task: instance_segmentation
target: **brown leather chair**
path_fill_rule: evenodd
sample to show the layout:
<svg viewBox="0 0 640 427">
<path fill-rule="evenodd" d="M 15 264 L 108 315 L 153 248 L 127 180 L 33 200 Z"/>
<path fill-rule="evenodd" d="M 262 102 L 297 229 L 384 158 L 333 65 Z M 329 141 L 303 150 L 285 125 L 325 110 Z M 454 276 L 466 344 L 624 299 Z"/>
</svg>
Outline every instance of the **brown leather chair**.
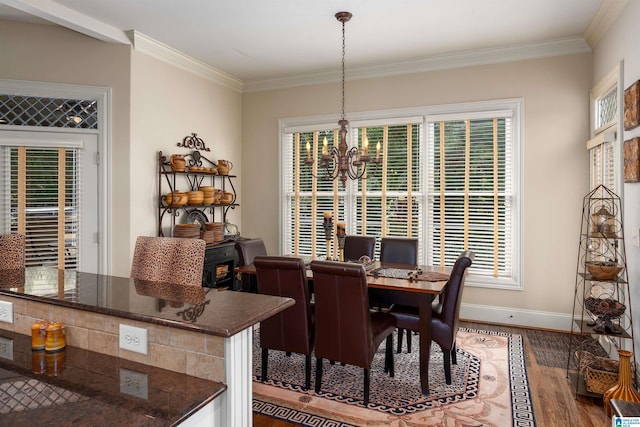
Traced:
<svg viewBox="0 0 640 427">
<path fill-rule="evenodd" d="M 25 244 L 26 239 L 24 234 L 8 234 L 6 235 L 0 235 L 0 269 L 5 269 L 9 270 L 18 269 L 25 269 Z"/>
<path fill-rule="evenodd" d="M 374 236 L 366 236 L 348 235 L 345 237 L 344 250 L 344 260 L 347 261 L 359 260 L 363 256 L 368 256 L 372 261 L 374 258 L 375 244 L 376 240 Z"/>
<path fill-rule="evenodd" d="M 296 301 L 294 305 L 266 320 L 262 321 L 260 327 L 260 343 L 262 350 L 262 381 L 267 380 L 268 360 L 268 349 L 304 354 L 305 358 L 305 387 L 310 388 L 311 362 L 311 353 L 313 349 L 314 337 L 314 325 L 305 265 L 303 259 L 291 257 L 256 256 L 253 260 L 256 270 L 258 293 L 292 298 Z"/>
<path fill-rule="evenodd" d="M 267 252 L 263 240 L 260 238 L 255 238 L 253 239 L 248 239 L 236 241 L 235 245 L 239 258 L 239 265 L 242 266 L 252 264 L 256 256 L 266 256 Z M 241 281 L 241 287 L 242 291 L 255 293 L 258 292 L 257 287 L 257 283 L 255 275 L 242 274 Z"/>
<path fill-rule="evenodd" d="M 153 237 L 139 236 L 136 242 L 131 270 L 131 278 L 135 279 L 184 285 L 202 286 L 202 279 L 206 244 L 204 240 L 187 238 L 161 237 Z"/>
<path fill-rule="evenodd" d="M 441 303 L 432 304 L 432 318 L 431 329 L 432 339 L 437 342 L 444 352 L 444 366 L 446 383 L 451 385 L 451 372 L 450 365 L 451 361 L 456 365 L 456 337 L 463 289 L 468 267 L 472 264 L 475 254 L 471 251 L 465 251 L 458 258 L 453 268 L 448 282 L 444 290 Z M 419 315 L 418 308 L 401 305 L 394 305 L 389 312 L 396 318 L 398 328 L 414 331 L 419 331 Z"/>
<path fill-rule="evenodd" d="M 369 401 L 370 368 L 376 351 L 382 341 L 386 339 L 385 369 L 389 369 L 390 375 L 394 377 L 393 364 L 393 332 L 395 328 L 394 317 L 386 313 L 369 311 L 369 303 L 366 273 L 363 266 L 358 264 L 321 261 L 313 261 L 311 265 L 314 281 L 315 315 L 316 322 L 315 353 L 317 359 L 315 392 L 320 393 L 322 380 L 323 358 L 364 368 L 364 404 L 367 405 Z"/>
<path fill-rule="evenodd" d="M 381 238 L 380 259 L 381 263 L 393 263 L 402 264 L 417 265 L 418 257 L 418 239 L 414 238 L 388 237 Z"/>
</svg>

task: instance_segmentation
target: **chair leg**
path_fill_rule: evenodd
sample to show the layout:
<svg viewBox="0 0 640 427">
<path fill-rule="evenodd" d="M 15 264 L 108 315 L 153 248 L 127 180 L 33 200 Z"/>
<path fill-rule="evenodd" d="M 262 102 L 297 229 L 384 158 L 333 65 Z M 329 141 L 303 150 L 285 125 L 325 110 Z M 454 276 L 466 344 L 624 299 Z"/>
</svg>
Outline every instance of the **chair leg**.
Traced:
<svg viewBox="0 0 640 427">
<path fill-rule="evenodd" d="M 443 357 L 444 361 L 445 379 L 446 384 L 449 385 L 451 384 L 451 351 L 449 350 L 443 350 L 444 354 Z"/>
<path fill-rule="evenodd" d="M 451 355 L 451 359 L 453 364 L 457 364 L 457 354 L 455 342 L 452 347 Z"/>
<path fill-rule="evenodd" d="M 411 339 L 412 332 L 409 330 L 407 330 L 407 345 L 408 353 L 411 353 L 412 343 L 412 337 Z"/>
<path fill-rule="evenodd" d="M 389 334 L 386 339 L 385 358 L 385 373 L 388 369 L 390 377 L 395 377 L 394 366 L 393 341 L 393 334 Z"/>
<path fill-rule="evenodd" d="M 369 402 L 369 398 L 370 378 L 370 373 L 369 369 L 365 368 L 364 369 L 364 405 L 367 406 Z"/>
<path fill-rule="evenodd" d="M 262 352 L 262 363 L 261 380 L 262 382 L 266 381 L 267 377 L 268 357 L 268 349 L 263 347 Z"/>
<path fill-rule="evenodd" d="M 309 389 L 310 388 L 311 366 L 311 355 L 309 354 L 310 355 L 305 355 L 305 389 Z"/>
<path fill-rule="evenodd" d="M 397 331 L 398 338 L 397 347 L 397 353 L 401 353 L 402 349 L 403 334 L 404 330 L 405 329 L 398 328 Z"/>
<path fill-rule="evenodd" d="M 292 353 L 293 352 L 285 352 L 285 355 L 288 357 L 290 357 Z"/>
<path fill-rule="evenodd" d="M 321 387 L 322 376 L 323 360 L 322 358 L 316 358 L 316 369 L 315 388 L 315 392 L 319 394 Z"/>
</svg>

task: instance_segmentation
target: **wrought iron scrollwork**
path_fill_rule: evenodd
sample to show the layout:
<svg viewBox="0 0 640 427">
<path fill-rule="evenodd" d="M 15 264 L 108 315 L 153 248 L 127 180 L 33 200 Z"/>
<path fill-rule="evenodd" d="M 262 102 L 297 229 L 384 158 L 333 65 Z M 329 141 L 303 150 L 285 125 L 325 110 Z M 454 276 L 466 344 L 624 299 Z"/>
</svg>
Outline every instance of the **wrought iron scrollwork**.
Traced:
<svg viewBox="0 0 640 427">
<path fill-rule="evenodd" d="M 205 144 L 202 138 L 197 137 L 197 133 L 193 133 L 185 137 L 184 137 L 182 141 L 177 143 L 177 146 L 186 148 L 209 152 L 210 150 Z"/>
</svg>

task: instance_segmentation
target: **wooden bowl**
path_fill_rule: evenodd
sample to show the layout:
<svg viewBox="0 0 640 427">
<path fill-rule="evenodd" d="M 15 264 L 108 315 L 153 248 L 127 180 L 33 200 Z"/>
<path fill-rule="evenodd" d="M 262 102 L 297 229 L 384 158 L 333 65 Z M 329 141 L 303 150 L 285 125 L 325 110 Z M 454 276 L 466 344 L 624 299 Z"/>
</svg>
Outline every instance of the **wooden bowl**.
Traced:
<svg viewBox="0 0 640 427">
<path fill-rule="evenodd" d="M 197 205 L 202 204 L 204 197 L 204 195 L 202 191 L 188 191 L 187 194 L 189 199 L 188 202 L 189 205 Z"/>
<path fill-rule="evenodd" d="M 233 193 L 227 192 L 223 192 L 222 195 L 220 202 L 223 204 L 231 204 L 233 201 L 234 197 Z"/>
<path fill-rule="evenodd" d="M 595 278 L 599 280 L 611 280 L 615 278 L 620 272 L 624 266 L 610 263 L 596 262 L 587 262 L 586 267 L 590 274 Z"/>
</svg>

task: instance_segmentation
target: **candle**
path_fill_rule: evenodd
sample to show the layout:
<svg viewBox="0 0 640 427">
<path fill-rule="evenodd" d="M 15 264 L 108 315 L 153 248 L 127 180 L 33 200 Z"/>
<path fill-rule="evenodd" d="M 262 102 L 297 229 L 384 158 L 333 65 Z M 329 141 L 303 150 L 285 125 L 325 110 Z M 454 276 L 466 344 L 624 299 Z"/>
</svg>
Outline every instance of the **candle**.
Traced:
<svg viewBox="0 0 640 427">
<path fill-rule="evenodd" d="M 328 225 L 332 223 L 332 213 L 330 212 L 324 212 L 323 215 L 323 220 L 325 225 Z"/>
<path fill-rule="evenodd" d="M 345 223 L 338 223 L 337 226 L 337 236 L 341 237 L 346 235 L 346 227 Z"/>
<path fill-rule="evenodd" d="M 378 141 L 376 147 L 376 157 L 378 160 L 380 156 L 380 152 L 381 146 L 380 141 Z"/>
<path fill-rule="evenodd" d="M 368 154 L 368 148 L 369 142 L 367 137 L 365 137 L 363 141 L 362 155 L 365 156 L 369 155 Z"/>
<path fill-rule="evenodd" d="M 310 159 L 310 144 L 308 140 L 306 143 L 307 159 Z"/>
<path fill-rule="evenodd" d="M 325 136 L 323 140 L 323 145 L 322 154 L 324 155 L 328 155 L 328 142 L 326 136 Z"/>
</svg>

